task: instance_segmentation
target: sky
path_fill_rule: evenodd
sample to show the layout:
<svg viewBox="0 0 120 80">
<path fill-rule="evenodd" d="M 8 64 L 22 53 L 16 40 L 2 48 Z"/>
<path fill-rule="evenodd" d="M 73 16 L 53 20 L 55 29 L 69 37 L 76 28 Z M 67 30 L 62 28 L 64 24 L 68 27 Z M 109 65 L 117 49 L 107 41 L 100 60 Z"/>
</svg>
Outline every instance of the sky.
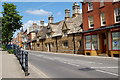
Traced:
<svg viewBox="0 0 120 80">
<path fill-rule="evenodd" d="M 68 9 L 70 9 L 71 11 L 71 15 L 72 17 L 72 8 L 73 2 L 6 2 L 8 3 L 12 3 L 17 6 L 17 11 L 19 11 L 19 13 L 22 17 L 23 16 L 22 20 L 24 28 L 24 30 L 31 26 L 33 22 L 37 23 L 38 25 L 40 24 L 40 20 L 44 20 L 45 21 L 45 25 L 47 25 L 48 21 L 48 16 L 53 15 L 54 19 L 54 22 L 58 22 L 64 19 L 65 15 L 65 11 L 63 10 Z M 16 36 L 19 31 L 19 30 L 14 34 L 14 38 Z M 81 6 L 79 7 L 82 8 L 82 6 L 80 2 L 77 3 Z M 0 10 L 2 10 L 2 8 L 0 5 Z M 3 2 L 2 2 L 3 5 L 5 3 Z M 1 2 L 0 4 L 1 5 Z"/>
</svg>

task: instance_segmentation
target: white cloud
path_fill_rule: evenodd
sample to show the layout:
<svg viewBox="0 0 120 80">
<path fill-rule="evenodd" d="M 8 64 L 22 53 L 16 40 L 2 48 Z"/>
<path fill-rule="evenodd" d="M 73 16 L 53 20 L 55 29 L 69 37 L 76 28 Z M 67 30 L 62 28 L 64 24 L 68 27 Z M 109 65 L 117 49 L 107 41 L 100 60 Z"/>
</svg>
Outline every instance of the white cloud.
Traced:
<svg viewBox="0 0 120 80">
<path fill-rule="evenodd" d="M 80 13 L 82 13 L 82 9 L 80 9 Z"/>
<path fill-rule="evenodd" d="M 27 22 L 23 24 L 23 29 L 24 31 L 31 26 L 32 26 L 33 22 L 36 23 L 38 23 L 36 24 L 40 26 L 40 21 L 39 20 L 33 21 L 34 20 L 31 20 L 27 21 Z M 21 30 L 18 30 L 14 33 L 13 37 L 16 37 L 17 35 L 20 31 Z M 45 26 L 49 25 L 47 24 L 49 23 L 44 23 Z"/>
<path fill-rule="evenodd" d="M 47 16 L 52 14 L 52 12 L 41 9 L 37 10 L 27 10 L 26 13 L 37 15 L 45 16 L 44 15 L 46 16 L 47 14 Z"/>
<path fill-rule="evenodd" d="M 62 14 L 63 13 L 59 12 L 57 14 L 58 16 Z"/>
<path fill-rule="evenodd" d="M 23 24 L 23 30 L 25 31 L 28 27 L 32 26 L 33 23 L 38 23 L 36 24 L 40 26 L 40 21 L 39 20 L 33 21 L 34 20 L 30 20 L 28 21 L 27 22 Z M 48 23 L 44 23 L 44 24 L 46 27 Z"/>
</svg>

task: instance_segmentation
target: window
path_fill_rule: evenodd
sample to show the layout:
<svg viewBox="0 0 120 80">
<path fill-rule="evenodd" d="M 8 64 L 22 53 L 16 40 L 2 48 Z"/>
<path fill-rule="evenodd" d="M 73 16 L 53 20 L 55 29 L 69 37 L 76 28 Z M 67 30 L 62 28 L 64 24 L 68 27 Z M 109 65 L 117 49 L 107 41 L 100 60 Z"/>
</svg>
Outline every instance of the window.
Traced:
<svg viewBox="0 0 120 80">
<path fill-rule="evenodd" d="M 105 13 L 102 12 L 100 15 L 101 17 L 101 26 L 104 26 L 106 23 L 105 17 Z"/>
<path fill-rule="evenodd" d="M 100 3 L 100 7 L 103 7 L 104 5 L 104 0 L 101 0 Z"/>
<path fill-rule="evenodd" d="M 80 48 L 82 45 L 82 41 L 80 40 L 78 41 Z"/>
<path fill-rule="evenodd" d="M 51 47 L 54 47 L 54 43 L 51 43 Z"/>
<path fill-rule="evenodd" d="M 37 47 L 40 47 L 40 44 L 37 44 Z"/>
<path fill-rule="evenodd" d="M 113 0 L 113 2 L 119 2 L 120 0 Z"/>
<path fill-rule="evenodd" d="M 92 2 L 88 2 L 88 11 L 93 10 L 93 3 Z"/>
<path fill-rule="evenodd" d="M 67 35 L 67 31 L 63 31 L 63 36 L 66 37 Z"/>
<path fill-rule="evenodd" d="M 92 50 L 94 50 L 98 49 L 97 40 L 97 35 L 92 35 Z"/>
<path fill-rule="evenodd" d="M 50 32 L 48 35 L 47 33 L 47 38 L 50 38 L 51 36 Z"/>
<path fill-rule="evenodd" d="M 63 44 L 64 47 L 67 48 L 68 48 L 68 41 L 64 41 Z"/>
<path fill-rule="evenodd" d="M 85 38 L 86 42 L 86 49 L 89 50 L 94 50 L 98 49 L 98 45 L 96 44 L 98 44 L 97 39 L 97 35 L 89 35 L 91 36 L 86 36 L 86 40 Z"/>
<path fill-rule="evenodd" d="M 120 22 L 120 8 L 115 8 L 115 22 Z"/>
<path fill-rule="evenodd" d="M 45 43 L 45 47 L 47 47 L 47 43 Z"/>
<path fill-rule="evenodd" d="M 120 32 L 112 32 L 112 49 L 115 50 L 120 50 Z"/>
<path fill-rule="evenodd" d="M 93 16 L 89 16 L 89 28 L 93 28 L 94 27 L 94 23 Z"/>
<path fill-rule="evenodd" d="M 91 36 L 86 36 L 86 49 L 89 49 L 87 50 L 91 49 Z"/>
</svg>

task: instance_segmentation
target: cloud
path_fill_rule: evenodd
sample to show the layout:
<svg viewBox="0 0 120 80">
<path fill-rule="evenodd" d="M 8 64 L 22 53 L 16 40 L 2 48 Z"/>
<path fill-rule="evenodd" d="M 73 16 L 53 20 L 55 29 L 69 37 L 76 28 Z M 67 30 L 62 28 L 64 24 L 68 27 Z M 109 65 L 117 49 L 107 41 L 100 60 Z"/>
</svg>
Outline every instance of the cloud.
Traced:
<svg viewBox="0 0 120 80">
<path fill-rule="evenodd" d="M 80 9 L 80 13 L 82 13 L 82 9 Z"/>
<path fill-rule="evenodd" d="M 63 13 L 59 12 L 57 14 L 58 16 L 62 14 Z"/>
<path fill-rule="evenodd" d="M 40 21 L 38 20 L 32 21 L 34 20 L 31 20 L 27 21 L 27 22 L 23 24 L 23 29 L 24 31 L 31 26 L 32 26 L 33 22 L 36 23 L 38 23 L 36 24 L 40 26 Z M 20 31 L 21 30 L 17 30 L 14 34 L 13 37 L 16 37 L 17 35 Z M 45 26 L 49 25 L 47 24 L 49 23 L 44 23 Z"/>
<path fill-rule="evenodd" d="M 47 14 L 47 16 L 52 14 L 52 12 L 41 9 L 37 10 L 27 10 L 26 13 L 37 15 L 46 16 Z"/>
<path fill-rule="evenodd" d="M 39 20 L 33 21 L 34 20 L 30 20 L 28 21 L 27 22 L 23 24 L 23 30 L 25 31 L 28 27 L 32 26 L 33 23 L 38 23 L 36 24 L 40 26 L 40 21 Z M 46 27 L 48 23 L 44 23 L 44 24 Z"/>
</svg>

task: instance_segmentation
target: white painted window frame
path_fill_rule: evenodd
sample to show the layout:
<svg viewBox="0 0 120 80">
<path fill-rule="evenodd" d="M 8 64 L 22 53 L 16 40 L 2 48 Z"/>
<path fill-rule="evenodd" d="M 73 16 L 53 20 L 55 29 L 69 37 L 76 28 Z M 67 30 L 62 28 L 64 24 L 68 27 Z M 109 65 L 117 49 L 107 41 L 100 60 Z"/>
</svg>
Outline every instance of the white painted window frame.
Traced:
<svg viewBox="0 0 120 80">
<path fill-rule="evenodd" d="M 93 3 L 92 2 L 88 2 L 88 12 L 89 11 L 93 10 Z M 89 3 L 92 3 L 92 8 L 90 8 L 90 4 Z"/>
<path fill-rule="evenodd" d="M 103 24 L 103 19 L 102 14 L 106 15 L 104 14 L 106 13 L 102 12 L 100 13 L 101 25 L 101 26 L 105 26 L 107 24 Z M 106 23 L 106 20 L 105 21 Z"/>
<path fill-rule="evenodd" d="M 88 18 L 89 28 L 95 28 L 90 26 L 91 25 L 90 22 L 90 17 L 93 17 L 93 25 L 94 23 L 94 16 L 89 16 Z"/>
<path fill-rule="evenodd" d="M 115 20 L 115 23 L 120 23 L 120 21 L 118 22 L 116 21 L 116 9 L 118 9 L 118 8 L 116 8 L 114 9 L 114 20 Z M 119 7 L 120 8 L 120 7 Z"/>
</svg>

